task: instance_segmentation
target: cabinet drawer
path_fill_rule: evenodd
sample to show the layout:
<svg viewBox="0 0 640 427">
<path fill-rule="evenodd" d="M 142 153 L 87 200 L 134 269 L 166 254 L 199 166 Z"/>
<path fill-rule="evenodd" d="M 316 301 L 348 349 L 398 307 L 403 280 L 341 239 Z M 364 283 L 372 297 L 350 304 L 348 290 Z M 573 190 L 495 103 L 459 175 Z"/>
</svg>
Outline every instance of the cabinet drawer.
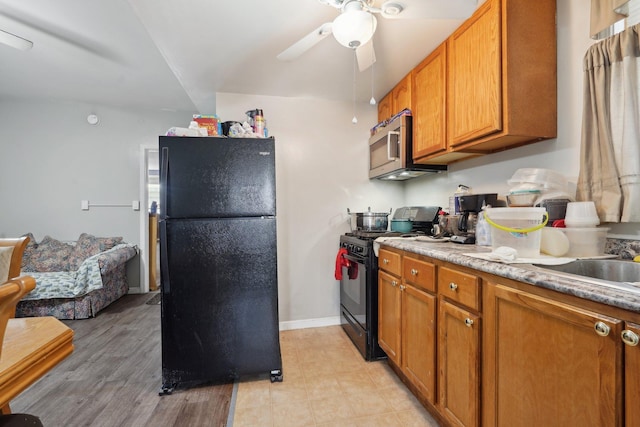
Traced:
<svg viewBox="0 0 640 427">
<path fill-rule="evenodd" d="M 468 307 L 476 310 L 480 310 L 480 299 L 481 291 L 479 278 L 473 275 L 461 272 L 445 267 L 440 267 L 438 275 L 438 293 L 453 301 L 458 302 Z"/>
<path fill-rule="evenodd" d="M 405 281 L 419 288 L 433 292 L 436 292 L 435 275 L 435 265 L 406 255 L 403 259 L 403 267 L 402 276 Z"/>
<path fill-rule="evenodd" d="M 378 266 L 379 268 L 397 276 L 401 276 L 401 257 L 399 254 L 382 249 L 380 249 L 378 259 Z"/>
</svg>

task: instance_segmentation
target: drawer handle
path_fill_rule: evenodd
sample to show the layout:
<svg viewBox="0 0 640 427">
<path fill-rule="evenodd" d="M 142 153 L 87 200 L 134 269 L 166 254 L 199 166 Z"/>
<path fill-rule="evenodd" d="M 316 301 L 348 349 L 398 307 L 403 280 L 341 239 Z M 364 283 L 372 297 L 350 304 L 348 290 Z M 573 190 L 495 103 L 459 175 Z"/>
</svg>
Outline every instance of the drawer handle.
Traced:
<svg viewBox="0 0 640 427">
<path fill-rule="evenodd" d="M 403 285 L 400 285 L 399 289 L 402 291 L 403 291 L 407 288 Z"/>
<path fill-rule="evenodd" d="M 452 282 L 449 285 L 449 289 L 453 291 L 456 291 L 458 289 L 458 285 L 456 283 Z"/>
<path fill-rule="evenodd" d="M 610 332 L 610 327 L 603 322 L 599 321 L 595 323 L 594 328 L 596 333 L 601 336 L 608 336 Z"/>
<path fill-rule="evenodd" d="M 383 259 L 383 264 L 389 264 L 390 261 L 387 259 Z"/>
<path fill-rule="evenodd" d="M 628 330 L 623 330 L 621 334 L 622 340 L 626 345 L 632 346 L 636 346 L 640 343 L 640 338 L 637 334 L 632 331 Z"/>
<path fill-rule="evenodd" d="M 464 321 L 466 326 L 469 327 L 471 327 L 474 323 L 474 321 L 472 319 L 468 318 L 467 317 Z"/>
<path fill-rule="evenodd" d="M 392 286 L 395 287 L 396 287 L 398 283 L 394 280 L 392 280 L 391 283 Z"/>
<path fill-rule="evenodd" d="M 410 275 L 417 276 L 418 274 L 418 270 L 416 269 L 411 269 L 410 273 L 412 274 Z"/>
</svg>

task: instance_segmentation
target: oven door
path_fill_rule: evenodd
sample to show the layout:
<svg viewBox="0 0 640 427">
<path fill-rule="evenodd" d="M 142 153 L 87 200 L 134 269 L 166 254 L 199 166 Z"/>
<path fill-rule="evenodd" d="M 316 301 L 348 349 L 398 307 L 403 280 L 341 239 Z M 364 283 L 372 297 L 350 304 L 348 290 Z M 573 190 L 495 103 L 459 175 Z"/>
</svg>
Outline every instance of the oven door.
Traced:
<svg viewBox="0 0 640 427">
<path fill-rule="evenodd" d="M 363 329 L 368 330 L 367 317 L 367 282 L 366 259 L 345 254 L 345 258 L 351 262 L 351 267 L 342 266 L 342 279 L 340 282 L 340 301 L 342 305 L 360 325 Z"/>
</svg>

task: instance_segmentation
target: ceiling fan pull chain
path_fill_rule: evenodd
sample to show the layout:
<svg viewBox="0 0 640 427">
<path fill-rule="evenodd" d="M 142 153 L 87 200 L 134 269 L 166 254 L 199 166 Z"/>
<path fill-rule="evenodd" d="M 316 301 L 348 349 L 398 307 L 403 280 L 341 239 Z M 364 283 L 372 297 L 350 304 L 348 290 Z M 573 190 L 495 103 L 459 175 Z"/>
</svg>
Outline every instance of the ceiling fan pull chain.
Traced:
<svg viewBox="0 0 640 427">
<path fill-rule="evenodd" d="M 371 65 L 371 97 L 370 102 L 369 100 L 370 105 L 374 106 L 376 105 L 376 101 L 374 97 L 374 68 L 375 60 L 374 60 Z M 375 27 L 372 21 L 372 29 L 373 33 L 375 31 Z"/>
<path fill-rule="evenodd" d="M 352 121 L 353 124 L 357 124 L 358 121 L 356 115 L 356 71 L 357 65 L 356 50 L 352 48 L 353 52 L 353 111 L 354 115 Z"/>
</svg>

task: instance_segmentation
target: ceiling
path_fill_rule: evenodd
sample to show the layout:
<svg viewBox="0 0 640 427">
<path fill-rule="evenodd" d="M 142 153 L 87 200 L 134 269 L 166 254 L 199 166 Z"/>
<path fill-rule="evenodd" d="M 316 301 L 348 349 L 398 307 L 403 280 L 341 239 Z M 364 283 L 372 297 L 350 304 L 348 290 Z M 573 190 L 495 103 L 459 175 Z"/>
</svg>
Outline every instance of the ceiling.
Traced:
<svg viewBox="0 0 640 427">
<path fill-rule="evenodd" d="M 439 19 L 386 19 L 378 15 L 378 27 L 373 39 L 377 60 L 374 66 L 362 72 L 354 72 L 354 51 L 338 44 L 332 36 L 327 37 L 294 61 L 286 62 L 276 59 L 278 54 L 325 22 L 330 22 L 339 14 L 339 10 L 316 0 L 215 0 L 0 0 L 0 29 L 33 41 L 33 49 L 22 51 L 0 44 L 0 99 L 58 99 L 127 108 L 145 108 L 174 111 L 197 111 L 203 114 L 215 112 L 215 94 L 219 92 L 354 101 L 354 76 L 356 101 L 367 103 L 373 95 L 377 100 L 449 35 L 476 6 L 476 0 L 397 0 L 405 6 L 404 15 L 430 13 Z M 374 6 L 380 6 L 383 0 L 374 0 Z"/>
</svg>

